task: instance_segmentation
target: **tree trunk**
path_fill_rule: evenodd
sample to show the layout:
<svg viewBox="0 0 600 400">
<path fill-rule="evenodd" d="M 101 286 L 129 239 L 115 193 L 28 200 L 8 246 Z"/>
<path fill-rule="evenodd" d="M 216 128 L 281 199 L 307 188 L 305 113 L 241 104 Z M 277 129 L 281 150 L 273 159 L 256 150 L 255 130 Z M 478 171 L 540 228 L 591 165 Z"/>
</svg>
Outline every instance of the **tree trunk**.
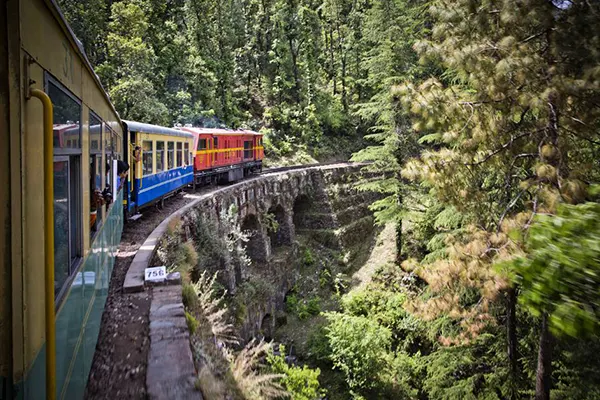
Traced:
<svg viewBox="0 0 600 400">
<path fill-rule="evenodd" d="M 542 323 L 540 337 L 538 357 L 538 363 L 536 377 L 536 389 L 535 400 L 550 400 L 551 376 L 551 367 L 553 344 L 553 338 L 549 330 L 547 313 L 542 316 Z"/>
<path fill-rule="evenodd" d="M 511 384 L 511 390 L 510 399 L 515 400 L 517 397 L 517 382 L 518 378 L 517 359 L 517 339 L 516 328 L 517 324 L 516 317 L 516 303 L 517 299 L 516 292 L 516 288 L 510 288 L 507 293 L 507 330 L 508 352 L 509 365 Z"/>
</svg>

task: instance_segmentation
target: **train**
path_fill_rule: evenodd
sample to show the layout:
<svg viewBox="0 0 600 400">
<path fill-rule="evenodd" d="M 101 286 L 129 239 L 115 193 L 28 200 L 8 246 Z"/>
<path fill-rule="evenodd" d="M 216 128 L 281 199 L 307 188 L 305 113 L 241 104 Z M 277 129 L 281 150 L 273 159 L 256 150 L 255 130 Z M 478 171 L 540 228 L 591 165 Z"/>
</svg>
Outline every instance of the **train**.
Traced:
<svg viewBox="0 0 600 400">
<path fill-rule="evenodd" d="M 228 183 L 237 181 L 262 170 L 262 163 L 264 156 L 263 138 L 261 134 L 254 131 L 241 129 L 225 129 L 194 127 L 189 126 L 169 128 L 150 124 L 124 120 L 123 125 L 127 142 L 125 146 L 131 150 L 125 159 L 133 165 L 127 185 L 125 204 L 126 215 L 137 215 L 141 209 L 158 202 L 162 203 L 165 198 L 187 186 L 198 186 L 217 183 Z"/>
<path fill-rule="evenodd" d="M 0 216 L 2 223 L 0 234 L 0 399 L 68 399 L 83 398 L 96 346 L 113 267 L 124 224 L 128 218 L 184 188 L 217 182 L 231 182 L 261 170 L 264 152 L 261 134 L 252 131 L 185 127 L 170 128 L 121 119 L 55 0 L 9 0 L 0 9 L 0 135 L 5 146 L 0 146 Z M 129 174 L 122 173 L 124 162 L 129 165 Z"/>
</svg>

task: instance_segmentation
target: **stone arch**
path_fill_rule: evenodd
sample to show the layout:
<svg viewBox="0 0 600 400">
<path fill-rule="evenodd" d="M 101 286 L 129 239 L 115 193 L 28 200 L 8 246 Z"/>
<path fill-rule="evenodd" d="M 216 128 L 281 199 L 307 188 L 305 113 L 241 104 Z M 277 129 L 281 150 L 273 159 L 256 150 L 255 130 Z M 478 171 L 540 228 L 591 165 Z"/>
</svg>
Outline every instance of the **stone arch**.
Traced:
<svg viewBox="0 0 600 400">
<path fill-rule="evenodd" d="M 293 207 L 293 223 L 296 229 L 304 229 L 309 228 L 309 224 L 306 217 L 310 214 L 313 207 L 313 203 L 311 198 L 305 194 L 301 194 L 295 199 Z"/>
<path fill-rule="evenodd" d="M 276 226 L 267 227 L 272 249 L 286 245 L 292 244 L 293 233 L 292 230 L 290 217 L 282 205 L 278 204 L 271 207 L 267 213 L 273 220 L 268 223 L 274 222 Z"/>
<path fill-rule="evenodd" d="M 267 260 L 268 252 L 264 235 L 263 230 L 257 217 L 255 214 L 248 214 L 242 222 L 241 229 L 243 232 L 247 232 L 250 236 L 248 241 L 245 246 L 247 255 L 254 261 L 263 262 Z"/>
<path fill-rule="evenodd" d="M 261 332 L 265 340 L 268 341 L 272 340 L 272 338 L 274 327 L 274 319 L 272 315 L 268 313 L 263 317 L 260 328 L 260 332 Z"/>
</svg>

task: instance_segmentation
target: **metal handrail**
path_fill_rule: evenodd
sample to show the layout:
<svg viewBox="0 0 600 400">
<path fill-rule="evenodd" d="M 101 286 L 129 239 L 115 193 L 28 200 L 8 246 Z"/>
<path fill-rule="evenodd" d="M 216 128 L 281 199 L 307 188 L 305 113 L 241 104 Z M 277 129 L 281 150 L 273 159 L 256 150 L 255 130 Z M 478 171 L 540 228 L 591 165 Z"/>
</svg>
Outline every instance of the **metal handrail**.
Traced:
<svg viewBox="0 0 600 400">
<path fill-rule="evenodd" d="M 45 322 L 46 344 L 46 399 L 51 400 L 56 399 L 56 358 L 54 280 L 54 210 L 53 205 L 54 201 L 53 166 L 53 105 L 49 96 L 40 89 L 31 89 L 30 95 L 39 99 L 43 104 L 44 151 L 44 202 L 45 240 L 44 244 L 45 256 Z"/>
</svg>

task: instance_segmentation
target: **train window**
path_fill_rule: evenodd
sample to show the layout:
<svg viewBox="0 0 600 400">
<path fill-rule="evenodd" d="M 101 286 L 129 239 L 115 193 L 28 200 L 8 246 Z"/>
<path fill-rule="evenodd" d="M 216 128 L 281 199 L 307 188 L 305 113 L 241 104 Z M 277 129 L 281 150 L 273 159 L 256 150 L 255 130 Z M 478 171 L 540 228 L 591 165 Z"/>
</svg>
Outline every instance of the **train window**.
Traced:
<svg viewBox="0 0 600 400">
<path fill-rule="evenodd" d="M 143 141 L 142 146 L 142 152 L 143 172 L 143 176 L 150 175 L 153 173 L 153 165 L 152 167 L 153 159 L 153 142 L 149 141 Z"/>
<path fill-rule="evenodd" d="M 112 144 L 113 150 L 113 151 L 115 154 L 115 158 L 117 159 L 121 159 L 121 147 L 119 143 L 118 137 L 116 133 L 117 132 L 112 131 L 112 140 L 113 146 Z"/>
<path fill-rule="evenodd" d="M 69 161 L 68 157 L 54 158 L 54 234 L 55 290 L 55 295 L 57 295 L 69 276 L 70 256 L 71 249 L 69 232 L 71 215 L 70 210 L 70 180 Z"/>
<path fill-rule="evenodd" d="M 90 158 L 90 236 L 92 239 L 102 224 L 102 172 L 101 168 L 102 164 L 102 154 L 100 146 L 102 142 L 102 122 L 95 114 L 90 111 L 89 116 Z"/>
<path fill-rule="evenodd" d="M 113 161 L 117 159 L 115 156 L 113 138 L 117 135 L 113 135 L 113 131 L 108 124 L 104 123 L 104 131 L 105 149 L 106 163 L 110 166 L 110 170 L 107 172 L 106 177 L 107 181 L 106 182 L 107 186 L 113 186 L 113 177 L 116 172 L 113 168 Z"/>
<path fill-rule="evenodd" d="M 169 170 L 174 168 L 174 155 L 175 157 L 174 150 L 174 142 L 170 141 L 167 145 L 167 154 L 168 152 L 167 162 L 168 168 Z"/>
<path fill-rule="evenodd" d="M 190 164 L 189 159 L 190 152 L 189 151 L 189 143 L 185 143 L 184 146 L 184 165 L 187 166 Z"/>
<path fill-rule="evenodd" d="M 216 137 L 214 137 L 214 149 L 217 149 L 218 147 L 218 138 Z"/>
<path fill-rule="evenodd" d="M 156 173 L 161 172 L 165 170 L 165 166 L 164 157 L 165 157 L 164 150 L 164 142 L 162 141 L 157 141 L 156 144 Z"/>
<path fill-rule="evenodd" d="M 56 149 L 81 149 L 81 129 L 80 125 L 81 111 L 81 104 L 79 100 L 59 84 L 48 76 L 47 91 L 53 103 L 53 118 L 54 122 L 53 131 L 53 147 Z"/>
<path fill-rule="evenodd" d="M 252 156 L 252 142 L 250 141 L 244 141 L 244 157 L 245 159 L 253 157 Z"/>
<path fill-rule="evenodd" d="M 182 156 L 183 148 L 183 144 L 182 142 L 178 142 L 176 143 L 177 147 L 177 154 L 176 167 L 181 167 L 182 165 L 183 158 Z"/>
<path fill-rule="evenodd" d="M 197 150 L 203 150 L 207 149 L 207 141 L 204 137 L 203 139 L 199 139 L 198 143 L 198 147 Z"/>
</svg>

